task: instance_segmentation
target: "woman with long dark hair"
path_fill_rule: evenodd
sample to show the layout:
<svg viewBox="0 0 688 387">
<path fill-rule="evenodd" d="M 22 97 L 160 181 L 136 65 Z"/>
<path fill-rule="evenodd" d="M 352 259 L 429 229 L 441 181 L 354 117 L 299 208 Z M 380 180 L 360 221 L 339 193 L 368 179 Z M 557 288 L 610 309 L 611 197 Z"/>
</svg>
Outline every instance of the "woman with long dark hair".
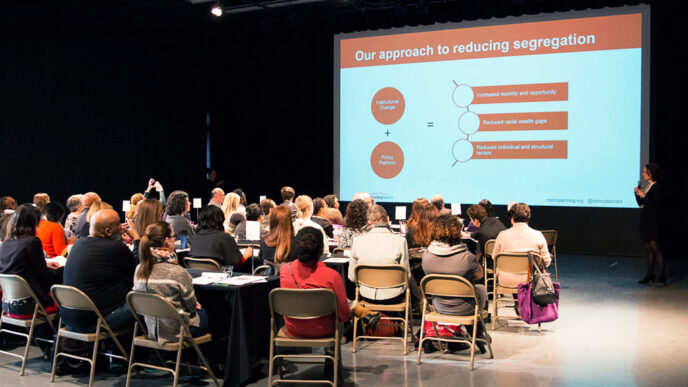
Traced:
<svg viewBox="0 0 688 387">
<path fill-rule="evenodd" d="M 144 234 L 141 238 L 139 249 L 140 264 L 136 267 L 133 291 L 145 292 L 159 294 L 173 304 L 190 327 L 191 334 L 195 337 L 205 334 L 208 328 L 208 316 L 196 299 L 191 275 L 187 271 L 177 264 L 177 258 L 174 251 L 175 236 L 171 226 L 167 222 L 157 221 L 147 226 Z M 178 321 L 167 319 L 158 319 L 154 317 L 144 316 L 150 334 L 155 336 L 159 342 L 169 342 L 178 340 L 180 328 Z"/>
<path fill-rule="evenodd" d="M 41 303 L 49 313 L 57 310 L 49 293 L 51 285 L 62 283 L 62 272 L 59 268 L 59 264 L 52 262 L 46 263 L 43 252 L 41 242 L 35 235 L 40 219 L 40 211 L 31 204 L 23 204 L 17 208 L 9 222 L 9 230 L 7 238 L 0 246 L 0 274 L 15 274 L 27 281 Z M 28 299 L 18 300 L 3 300 L 3 309 L 10 317 L 31 319 L 35 306 L 32 300 Z"/>
<path fill-rule="evenodd" d="M 643 179 L 649 183 L 647 187 L 643 189 L 640 188 L 640 183 L 634 190 L 637 203 L 641 206 L 639 235 L 642 242 L 644 243 L 647 256 L 647 271 L 645 277 L 637 282 L 641 284 L 647 284 L 655 281 L 654 268 L 655 261 L 659 267 L 659 277 L 655 280 L 658 285 L 665 286 L 667 281 L 666 276 L 664 258 L 658 242 L 662 217 L 663 204 L 662 191 L 663 170 L 658 164 L 650 163 L 645 166 L 643 170 Z"/>
</svg>

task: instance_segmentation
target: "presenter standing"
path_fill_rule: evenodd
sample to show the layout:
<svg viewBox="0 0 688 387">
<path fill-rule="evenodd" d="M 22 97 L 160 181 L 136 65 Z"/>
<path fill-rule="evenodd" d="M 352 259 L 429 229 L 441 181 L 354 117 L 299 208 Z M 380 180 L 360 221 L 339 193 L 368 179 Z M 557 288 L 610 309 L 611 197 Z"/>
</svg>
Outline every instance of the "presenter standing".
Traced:
<svg viewBox="0 0 688 387">
<path fill-rule="evenodd" d="M 640 183 L 634 190 L 637 203 L 641 207 L 639 236 L 645 247 L 647 255 L 647 272 L 644 278 L 637 283 L 643 284 L 653 283 L 653 281 L 662 286 L 666 286 L 666 278 L 664 258 L 660 249 L 658 242 L 658 237 L 660 233 L 661 216 L 663 207 L 661 182 L 663 177 L 663 169 L 656 164 L 650 163 L 644 167 L 642 177 L 650 184 L 643 190 Z M 654 270 L 654 266 L 655 260 L 659 267 L 659 276 L 655 282 Z"/>
</svg>

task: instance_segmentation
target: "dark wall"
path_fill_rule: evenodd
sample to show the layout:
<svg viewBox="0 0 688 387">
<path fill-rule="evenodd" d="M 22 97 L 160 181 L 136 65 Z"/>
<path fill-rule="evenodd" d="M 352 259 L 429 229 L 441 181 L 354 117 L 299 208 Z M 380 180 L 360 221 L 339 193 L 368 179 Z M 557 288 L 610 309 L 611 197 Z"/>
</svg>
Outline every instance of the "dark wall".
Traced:
<svg viewBox="0 0 688 387">
<path fill-rule="evenodd" d="M 27 202 L 36 191 L 47 191 L 62 201 L 69 193 L 96 190 L 114 203 L 144 189 L 148 176 L 159 178 L 168 190 L 179 188 L 202 195 L 201 179 L 205 162 L 205 112 L 211 112 L 212 165 L 223 173 L 227 189 L 242 187 L 252 202 L 263 194 L 278 199 L 280 186 L 292 185 L 298 193 L 321 196 L 332 191 L 332 123 L 333 35 L 337 33 L 530 14 L 636 4 L 632 1 L 590 1 L 480 0 L 429 2 L 427 9 L 414 6 L 362 11 L 347 7 L 302 7 L 223 16 L 219 19 L 189 12 L 188 2 L 130 1 L 118 2 L 3 2 L 0 11 L 3 28 L 1 44 L 0 126 L 2 138 L 0 194 L 10 193 Z M 668 202 L 678 203 L 688 192 L 679 168 L 684 158 L 680 132 L 685 101 L 686 68 L 680 58 L 687 41 L 683 28 L 687 8 L 684 2 L 652 2 L 652 42 L 651 159 L 667 169 Z M 643 253 L 637 238 L 637 210 L 534 207 L 533 227 L 560 230 L 560 251 L 629 254 Z M 684 257 L 688 252 L 682 240 L 687 226 L 685 217 L 672 214 L 666 218 L 666 246 L 674 257 Z"/>
<path fill-rule="evenodd" d="M 145 189 L 150 176 L 159 179 L 169 192 L 176 188 L 191 189 L 193 181 L 202 179 L 205 139 L 198 134 L 204 130 L 207 89 L 206 68 L 209 53 L 204 36 L 194 31 L 193 25 L 176 22 L 173 27 L 146 18 L 151 11 L 139 7 L 124 15 L 110 14 L 101 9 L 85 9 L 65 3 L 25 2 L 2 2 L 0 21 L 3 27 L 0 42 L 0 121 L 2 147 L 0 158 L 2 169 L 1 195 L 10 194 L 20 202 L 31 201 L 35 192 L 48 192 L 54 200 L 64 201 L 75 192 L 96 191 L 116 208 L 121 208 L 121 200 Z"/>
</svg>

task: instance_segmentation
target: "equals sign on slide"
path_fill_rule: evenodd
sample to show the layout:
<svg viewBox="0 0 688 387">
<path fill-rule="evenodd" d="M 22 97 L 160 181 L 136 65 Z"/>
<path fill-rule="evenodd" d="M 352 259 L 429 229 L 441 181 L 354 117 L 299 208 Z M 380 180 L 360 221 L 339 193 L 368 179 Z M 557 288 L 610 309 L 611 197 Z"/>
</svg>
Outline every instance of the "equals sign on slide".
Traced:
<svg viewBox="0 0 688 387">
<path fill-rule="evenodd" d="M 434 127 L 434 122 L 427 122 L 427 127 Z"/>
</svg>

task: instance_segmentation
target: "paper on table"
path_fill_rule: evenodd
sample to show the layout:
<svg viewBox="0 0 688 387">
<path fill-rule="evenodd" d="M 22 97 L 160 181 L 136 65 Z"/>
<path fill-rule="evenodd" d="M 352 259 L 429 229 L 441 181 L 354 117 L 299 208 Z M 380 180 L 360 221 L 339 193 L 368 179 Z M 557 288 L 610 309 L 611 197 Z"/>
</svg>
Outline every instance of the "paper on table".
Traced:
<svg viewBox="0 0 688 387">
<path fill-rule="evenodd" d="M 461 215 L 461 207 L 460 203 L 451 203 L 451 211 L 452 215 Z"/>
<path fill-rule="evenodd" d="M 268 282 L 264 276 L 259 276 L 244 275 L 222 279 L 214 282 L 218 284 L 235 285 L 239 286 L 245 284 L 263 282 Z"/>
<path fill-rule="evenodd" d="M 206 277 L 203 276 L 199 277 L 193 278 L 192 283 L 195 285 L 207 285 L 212 283 L 218 281 L 217 279 L 210 277 Z"/>
<path fill-rule="evenodd" d="M 509 211 L 513 205 L 514 205 L 518 202 L 512 201 L 508 201 L 507 206 L 507 210 Z"/>
<path fill-rule="evenodd" d="M 345 263 L 349 262 L 350 259 L 345 257 L 333 257 L 326 259 L 322 262 L 329 263 Z"/>
<path fill-rule="evenodd" d="M 248 240 L 255 241 L 260 240 L 260 222 L 256 221 L 246 221 L 246 239 Z"/>
<path fill-rule="evenodd" d="M 66 262 L 66 258 L 62 256 L 57 256 L 53 258 L 45 258 L 46 262 L 56 262 L 62 267 L 64 266 Z"/>
<path fill-rule="evenodd" d="M 194 198 L 193 201 L 193 208 L 200 209 L 198 208 L 202 208 L 202 199 L 200 198 Z"/>
<path fill-rule="evenodd" d="M 396 206 L 395 209 L 395 220 L 405 220 L 406 218 L 406 206 Z"/>
</svg>

